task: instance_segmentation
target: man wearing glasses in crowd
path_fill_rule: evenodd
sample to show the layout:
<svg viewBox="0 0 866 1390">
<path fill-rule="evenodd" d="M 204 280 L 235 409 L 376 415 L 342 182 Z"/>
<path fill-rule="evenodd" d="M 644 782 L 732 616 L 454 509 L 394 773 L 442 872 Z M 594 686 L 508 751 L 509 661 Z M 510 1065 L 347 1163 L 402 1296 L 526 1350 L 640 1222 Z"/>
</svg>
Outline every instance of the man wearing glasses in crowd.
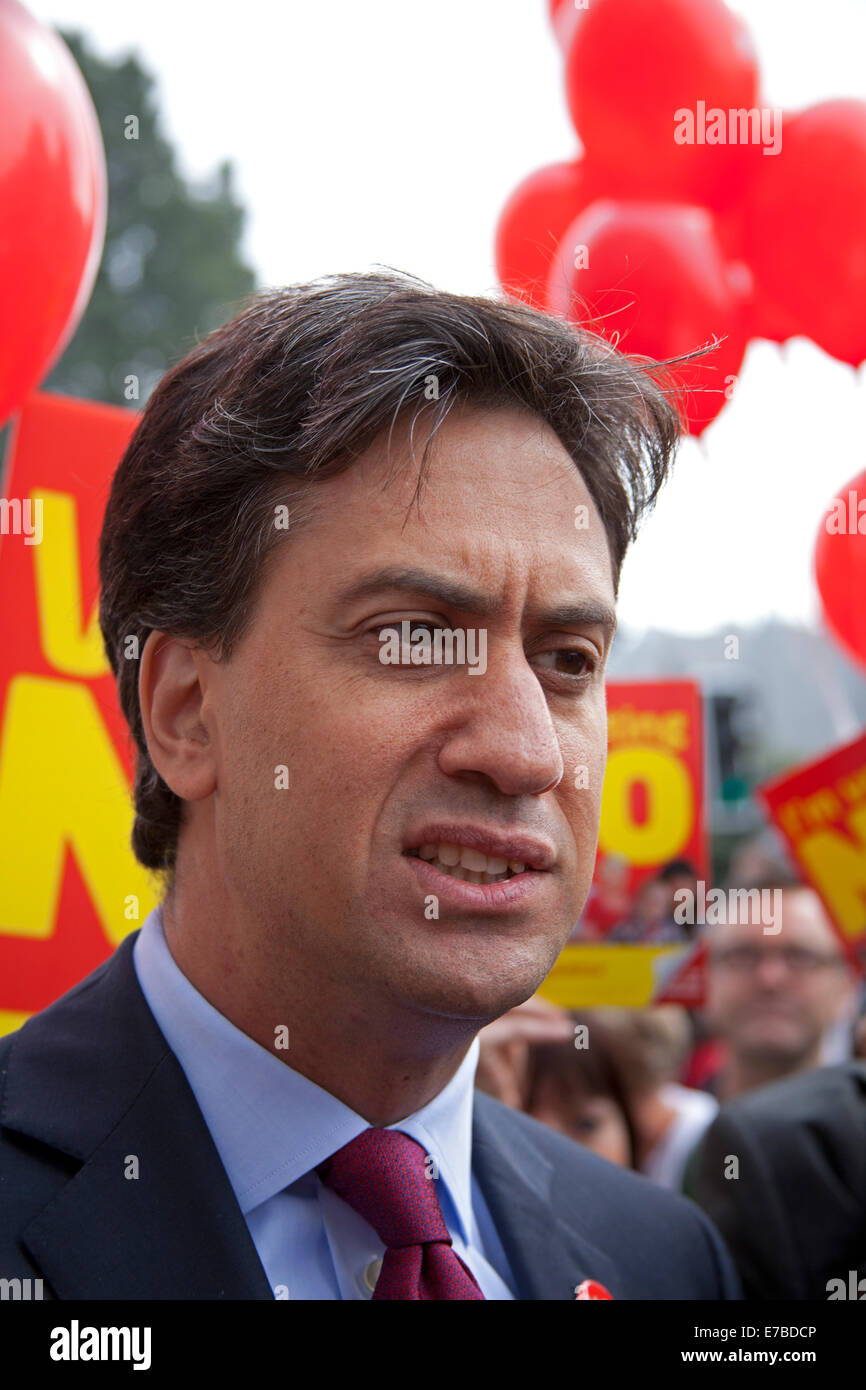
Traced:
<svg viewBox="0 0 866 1390">
<path fill-rule="evenodd" d="M 837 1045 L 837 1037 L 848 1028 L 855 1012 L 856 980 L 820 900 L 813 890 L 793 879 L 755 886 L 778 888 L 781 905 L 781 929 L 769 933 L 750 921 L 730 922 L 707 928 L 709 951 L 709 984 L 706 1017 L 710 1032 L 724 1040 L 729 1053 L 725 1064 L 712 1083 L 721 1102 L 796 1072 L 844 1059 L 845 1049 Z"/>
</svg>

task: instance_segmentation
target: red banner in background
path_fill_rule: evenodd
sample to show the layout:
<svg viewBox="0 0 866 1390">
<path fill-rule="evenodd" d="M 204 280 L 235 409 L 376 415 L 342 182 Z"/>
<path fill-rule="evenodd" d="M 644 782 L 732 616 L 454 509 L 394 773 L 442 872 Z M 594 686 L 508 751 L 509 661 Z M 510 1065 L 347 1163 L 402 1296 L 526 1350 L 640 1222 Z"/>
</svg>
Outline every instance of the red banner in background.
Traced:
<svg viewBox="0 0 866 1390">
<path fill-rule="evenodd" d="M 144 917 L 156 899 L 153 884 L 130 851 L 132 756 L 98 626 L 98 538 L 112 475 L 139 418 L 134 412 L 48 394 L 36 394 L 27 401 L 15 423 L 7 460 L 4 498 L 0 500 L 0 958 L 0 1032 L 7 1031 L 56 998 L 99 964 Z"/>
<path fill-rule="evenodd" d="M 611 853 L 625 857 L 630 867 L 628 888 L 632 895 L 667 862 L 687 858 L 695 867 L 698 876 L 709 882 L 709 864 L 704 809 L 704 770 L 702 702 L 699 684 L 688 680 L 645 680 L 634 682 L 609 682 L 607 689 L 608 725 L 608 751 L 599 836 L 598 858 Z"/>
<path fill-rule="evenodd" d="M 674 860 L 686 860 L 693 871 L 690 887 L 699 879 L 710 882 L 704 799 L 703 712 L 700 686 L 689 680 L 645 680 L 607 683 L 608 747 L 595 875 L 584 915 L 543 987 L 544 995 L 568 1007 L 592 1007 L 605 1004 L 632 1006 L 676 1002 L 694 1007 L 702 1003 L 705 986 L 703 946 L 689 933 L 665 921 L 672 892 L 655 882 L 660 869 Z"/>
<path fill-rule="evenodd" d="M 815 888 L 852 958 L 866 973 L 866 732 L 852 742 L 759 788 L 758 792 L 788 844 L 807 881 Z"/>
</svg>

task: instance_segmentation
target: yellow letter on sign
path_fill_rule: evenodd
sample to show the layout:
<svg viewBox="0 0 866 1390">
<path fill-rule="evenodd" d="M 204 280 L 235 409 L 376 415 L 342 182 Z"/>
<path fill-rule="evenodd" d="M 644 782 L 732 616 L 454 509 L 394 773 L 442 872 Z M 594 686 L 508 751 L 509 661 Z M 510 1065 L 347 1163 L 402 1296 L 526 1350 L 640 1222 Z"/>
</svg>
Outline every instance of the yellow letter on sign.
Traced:
<svg viewBox="0 0 866 1390">
<path fill-rule="evenodd" d="M 805 869 L 827 905 L 833 917 L 847 937 L 858 938 L 866 929 L 866 804 L 849 813 L 846 824 L 859 843 L 852 843 L 840 832 L 827 828 L 806 835 L 799 840 L 797 848 Z"/>
<path fill-rule="evenodd" d="M 133 812 L 127 778 L 91 692 L 84 684 L 20 674 L 9 683 L 0 751 L 0 933 L 46 939 L 54 932 L 66 850 L 72 849 L 107 938 L 116 945 L 130 931 L 124 908 L 130 893 L 138 896 L 143 916 L 156 904 L 157 896 L 147 872 L 133 857 L 129 844 Z"/>
<path fill-rule="evenodd" d="M 634 866 L 658 863 L 676 856 L 687 842 L 694 826 L 694 794 L 688 770 L 680 759 L 651 745 L 634 745 L 609 753 L 602 796 L 599 837 L 599 848 L 605 852 L 623 854 Z M 646 821 L 641 824 L 635 823 L 631 809 L 631 788 L 638 783 L 645 783 L 647 790 L 648 812 Z"/>
<path fill-rule="evenodd" d="M 35 577 L 41 646 L 49 664 L 64 674 L 90 678 L 102 675 L 109 670 L 103 646 L 96 604 L 85 629 L 79 573 L 78 531 L 75 499 L 68 494 L 44 490 L 38 495 L 42 498 L 44 539 L 34 552 Z"/>
</svg>

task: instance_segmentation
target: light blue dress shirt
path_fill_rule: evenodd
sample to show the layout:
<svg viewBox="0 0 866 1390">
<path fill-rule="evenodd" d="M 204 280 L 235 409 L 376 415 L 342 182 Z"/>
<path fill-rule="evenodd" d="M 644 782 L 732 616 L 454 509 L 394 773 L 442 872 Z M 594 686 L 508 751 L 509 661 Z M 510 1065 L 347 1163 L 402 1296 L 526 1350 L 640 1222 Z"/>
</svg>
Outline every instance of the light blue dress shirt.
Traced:
<svg viewBox="0 0 866 1390">
<path fill-rule="evenodd" d="M 138 981 L 158 1025 L 187 1078 L 219 1154 L 276 1299 L 370 1299 L 385 1248 L 374 1229 L 318 1178 L 314 1167 L 370 1126 L 362 1117 L 242 1032 L 205 1000 L 176 965 L 165 939 L 159 906 L 148 915 L 134 945 L 133 958 Z M 476 1037 L 455 1075 L 431 1102 L 394 1126 L 417 1141 L 438 1165 L 437 1195 L 454 1248 L 471 1270 L 487 1299 L 514 1299 L 515 1282 L 485 1202 L 471 1170 L 472 1100 L 479 1045 Z"/>
</svg>

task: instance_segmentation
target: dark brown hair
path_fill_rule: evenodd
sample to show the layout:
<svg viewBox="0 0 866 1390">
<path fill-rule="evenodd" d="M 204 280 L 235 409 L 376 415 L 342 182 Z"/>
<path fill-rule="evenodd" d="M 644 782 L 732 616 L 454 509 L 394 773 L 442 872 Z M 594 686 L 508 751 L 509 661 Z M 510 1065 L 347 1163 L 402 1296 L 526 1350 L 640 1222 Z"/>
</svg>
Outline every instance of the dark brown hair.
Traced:
<svg viewBox="0 0 866 1390">
<path fill-rule="evenodd" d="M 545 1086 L 553 1087 L 564 1118 L 572 1125 L 586 1100 L 599 1097 L 613 1101 L 620 1113 L 627 1131 L 629 1143 L 629 1166 L 636 1168 L 639 1149 L 639 1138 L 635 1113 L 635 1100 L 649 1085 L 639 1056 L 619 1029 L 609 1026 L 602 1015 L 591 1011 L 569 1010 L 572 1023 L 587 1027 L 590 1046 L 577 1050 L 572 1044 L 554 1043 L 535 1044 L 529 1047 L 524 1109 L 530 1114 L 534 1112 Z"/>
<path fill-rule="evenodd" d="M 297 524 L 294 501 L 308 499 L 315 481 L 341 472 L 384 432 L 405 420 L 410 424 L 410 454 L 414 462 L 414 427 L 421 419 L 430 429 L 419 466 L 419 487 L 435 433 L 456 402 L 521 408 L 546 421 L 575 461 L 605 526 L 616 588 L 626 548 L 666 478 L 680 431 L 679 415 L 657 365 L 616 352 L 606 342 L 562 320 L 509 300 L 447 294 L 416 278 L 389 269 L 337 276 L 254 295 L 228 323 L 208 335 L 165 375 L 149 400 L 113 480 L 100 539 L 101 626 L 121 705 L 136 745 L 134 851 L 143 866 L 172 874 L 183 804 L 161 779 L 148 755 L 138 700 L 138 652 L 153 629 L 190 639 L 227 658 L 250 624 L 266 560 L 286 533 L 275 526 L 275 507 L 292 496 L 292 528 Z"/>
</svg>

